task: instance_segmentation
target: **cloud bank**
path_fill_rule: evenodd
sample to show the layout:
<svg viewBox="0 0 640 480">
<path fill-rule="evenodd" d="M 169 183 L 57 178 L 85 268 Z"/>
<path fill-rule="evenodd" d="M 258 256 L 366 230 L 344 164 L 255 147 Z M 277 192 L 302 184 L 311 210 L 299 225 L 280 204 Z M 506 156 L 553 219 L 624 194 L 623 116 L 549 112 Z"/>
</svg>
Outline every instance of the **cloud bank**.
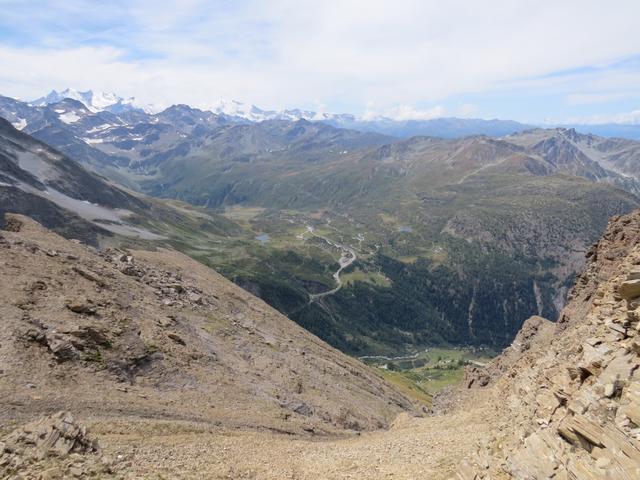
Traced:
<svg viewBox="0 0 640 480">
<path fill-rule="evenodd" d="M 198 0 L 157 2 L 146 0 L 102 2 L 71 0 L 64 2 L 0 0 L 3 13 L 0 23 L 0 93 L 28 99 L 38 97 L 52 88 L 100 89 L 160 104 L 187 103 L 206 108 L 221 98 L 235 98 L 267 108 L 313 108 L 320 103 L 329 111 L 366 112 L 372 103 L 378 112 L 401 119 L 423 119 L 446 114 L 509 114 L 509 107 L 489 107 L 478 99 L 510 94 L 533 103 L 536 97 L 549 99 L 549 109 L 558 108 L 558 98 L 572 114 L 585 116 L 640 100 L 640 2 L 619 0 L 514 1 L 352 0 L 303 1 L 283 0 L 206 1 Z M 638 102 L 620 112 L 640 108 Z"/>
</svg>

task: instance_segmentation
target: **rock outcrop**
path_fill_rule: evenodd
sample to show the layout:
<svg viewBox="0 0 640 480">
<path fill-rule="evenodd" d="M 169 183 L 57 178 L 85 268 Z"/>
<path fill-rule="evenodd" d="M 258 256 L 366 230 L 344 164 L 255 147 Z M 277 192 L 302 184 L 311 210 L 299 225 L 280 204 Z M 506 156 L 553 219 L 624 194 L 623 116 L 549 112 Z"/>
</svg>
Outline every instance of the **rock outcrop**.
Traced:
<svg viewBox="0 0 640 480">
<path fill-rule="evenodd" d="M 457 476 L 461 479 L 515 478 L 524 480 L 543 479 L 602 479 L 631 480 L 640 477 L 640 213 L 636 212 L 612 219 L 602 240 L 590 249 L 587 268 L 577 279 L 569 302 L 556 325 L 540 319 L 530 320 L 511 347 L 486 370 L 473 372 L 469 379 L 486 377 L 491 400 L 496 406 L 493 419 L 496 423 L 493 437 L 479 445 L 477 453 L 461 469 Z"/>
<path fill-rule="evenodd" d="M 14 480 L 29 478 L 52 479 L 73 478 L 114 478 L 110 459 L 101 456 L 97 441 L 88 436 L 86 428 L 78 423 L 69 412 L 59 412 L 19 427 L 0 440 L 0 473 L 2 478 Z"/>
</svg>

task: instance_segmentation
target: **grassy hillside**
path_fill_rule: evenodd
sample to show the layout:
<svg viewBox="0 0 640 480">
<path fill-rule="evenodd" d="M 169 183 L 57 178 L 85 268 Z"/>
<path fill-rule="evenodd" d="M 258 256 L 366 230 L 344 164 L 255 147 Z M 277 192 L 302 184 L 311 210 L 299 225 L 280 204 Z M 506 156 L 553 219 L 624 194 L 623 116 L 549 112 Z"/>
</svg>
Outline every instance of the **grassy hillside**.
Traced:
<svg viewBox="0 0 640 480">
<path fill-rule="evenodd" d="M 251 156 L 238 153 L 249 148 L 246 138 L 231 138 L 241 146 L 234 151 L 228 132 L 220 139 L 212 138 L 189 157 L 171 159 L 159 166 L 157 178 L 147 178 L 147 188 L 153 193 L 159 177 L 176 180 L 162 185 L 165 194 L 214 208 L 243 227 L 245 232 L 216 244 L 190 241 L 181 246 L 191 255 L 212 266 L 338 348 L 356 354 L 406 351 L 416 346 L 446 343 L 503 346 L 509 343 L 525 319 L 533 313 L 555 318 L 588 246 L 598 238 L 611 215 L 629 211 L 638 205 L 637 197 L 616 187 L 622 178 L 593 162 L 582 160 L 567 139 L 554 141 L 552 149 L 522 144 L 530 140 L 473 138 L 458 140 L 415 138 L 382 147 L 368 147 L 353 152 L 321 147 L 299 131 L 305 142 L 291 142 L 286 150 L 256 152 L 254 136 L 250 140 Z M 320 238 L 306 233 L 309 226 L 323 238 L 354 250 L 358 260 L 342 273 L 343 287 L 334 294 L 310 303 L 309 295 L 333 289 L 341 251 Z M 579 168 L 570 162 L 575 156 L 580 162 Z M 550 137 L 565 133 L 548 131 Z"/>
</svg>

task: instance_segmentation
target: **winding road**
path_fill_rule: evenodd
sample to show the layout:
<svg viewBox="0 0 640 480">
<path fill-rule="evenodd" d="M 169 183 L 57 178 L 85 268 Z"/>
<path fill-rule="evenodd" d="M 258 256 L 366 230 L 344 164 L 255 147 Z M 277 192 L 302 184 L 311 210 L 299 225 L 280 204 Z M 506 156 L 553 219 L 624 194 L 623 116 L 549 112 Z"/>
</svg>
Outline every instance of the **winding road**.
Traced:
<svg viewBox="0 0 640 480">
<path fill-rule="evenodd" d="M 353 263 L 357 258 L 356 252 L 350 247 L 336 243 L 325 237 L 317 234 L 311 226 L 307 226 L 307 231 L 313 235 L 323 240 L 329 244 L 341 250 L 342 254 L 339 260 L 339 267 L 336 272 L 334 272 L 333 277 L 337 286 L 330 290 L 321 293 L 309 294 L 309 304 L 310 304 L 324 297 L 334 294 L 342 288 L 342 282 L 340 275 L 342 271 Z"/>
</svg>

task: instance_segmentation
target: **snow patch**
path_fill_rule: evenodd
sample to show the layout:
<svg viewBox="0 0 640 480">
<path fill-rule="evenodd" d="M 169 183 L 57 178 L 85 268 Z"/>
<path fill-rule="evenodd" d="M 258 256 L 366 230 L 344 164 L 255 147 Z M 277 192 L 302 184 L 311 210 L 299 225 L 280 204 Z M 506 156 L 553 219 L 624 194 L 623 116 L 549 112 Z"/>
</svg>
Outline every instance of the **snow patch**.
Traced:
<svg viewBox="0 0 640 480">
<path fill-rule="evenodd" d="M 22 130 L 27 126 L 27 122 L 25 119 L 21 118 L 19 118 L 18 121 L 14 122 L 12 122 L 13 127 L 17 129 L 18 130 Z"/>
<path fill-rule="evenodd" d="M 71 124 L 77 122 L 82 117 L 78 116 L 75 112 L 66 112 L 68 113 L 63 113 L 59 115 L 59 119 L 63 122 L 69 124 Z"/>
<path fill-rule="evenodd" d="M 90 134 L 100 132 L 108 129 L 109 128 L 114 127 L 117 125 L 109 124 L 102 124 L 87 131 L 86 133 Z"/>
</svg>

